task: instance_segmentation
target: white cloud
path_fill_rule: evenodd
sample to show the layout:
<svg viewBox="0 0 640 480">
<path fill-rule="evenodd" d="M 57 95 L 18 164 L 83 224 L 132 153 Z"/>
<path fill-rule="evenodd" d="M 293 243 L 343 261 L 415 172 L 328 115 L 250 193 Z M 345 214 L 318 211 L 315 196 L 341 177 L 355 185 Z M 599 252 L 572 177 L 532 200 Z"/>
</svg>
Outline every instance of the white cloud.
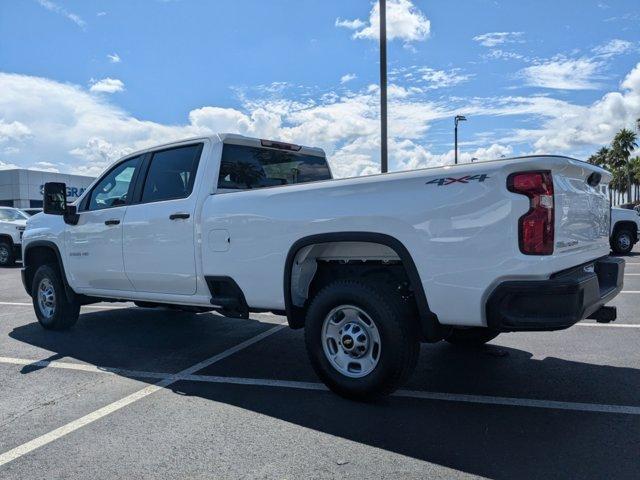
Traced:
<svg viewBox="0 0 640 480">
<path fill-rule="evenodd" d="M 514 60 L 524 60 L 525 58 L 523 55 L 513 52 L 500 49 L 492 49 L 483 57 L 491 59 Z"/>
<path fill-rule="evenodd" d="M 78 15 L 69 11 L 50 0 L 37 0 L 38 3 L 43 7 L 48 10 L 63 16 L 74 23 L 81 28 L 84 29 L 86 28 L 86 22 Z"/>
<path fill-rule="evenodd" d="M 557 56 L 552 59 L 525 68 L 518 73 L 525 81 L 527 85 L 552 89 L 579 90 L 596 89 L 598 86 L 597 80 L 599 79 L 598 72 L 602 66 L 601 62 L 588 58 L 571 59 L 563 56 Z"/>
<path fill-rule="evenodd" d="M 341 77 L 340 79 L 340 83 L 343 84 L 344 84 L 356 79 L 358 75 L 351 73 L 350 74 L 346 74 Z"/>
<path fill-rule="evenodd" d="M 7 122 L 4 119 L 0 118 L 0 143 L 13 140 L 19 140 L 31 134 L 30 130 L 27 126 L 22 123 L 17 121 Z"/>
<path fill-rule="evenodd" d="M 49 172 L 56 173 L 60 173 L 60 171 L 55 164 L 51 163 L 52 162 L 40 161 L 42 162 L 37 162 L 31 167 L 30 168 L 34 170 L 44 171 Z"/>
<path fill-rule="evenodd" d="M 96 81 L 92 79 L 90 89 L 91 92 L 98 93 L 113 93 L 120 92 L 124 90 L 124 83 L 120 80 L 107 77 L 103 79 Z"/>
<path fill-rule="evenodd" d="M 11 163 L 7 163 L 1 160 L 0 161 L 0 170 L 18 169 L 20 167 L 16 165 Z"/>
<path fill-rule="evenodd" d="M 633 49 L 634 45 L 633 43 L 625 40 L 617 39 L 612 39 L 606 43 L 598 46 L 593 49 L 593 52 L 600 56 L 605 57 L 610 57 L 623 54 L 629 52 Z"/>
<path fill-rule="evenodd" d="M 205 106 L 192 110 L 184 122 L 171 126 L 137 118 L 123 111 L 103 96 L 93 94 L 82 87 L 31 76 L 0 73 L 0 131 L 8 140 L 1 147 L 21 147 L 4 164 L 38 167 L 36 162 L 50 162 L 58 170 L 97 175 L 108 164 L 120 156 L 145 147 L 178 139 L 226 131 L 265 138 L 271 138 L 325 148 L 336 176 L 349 176 L 377 172 L 379 153 L 379 93 L 376 85 L 343 95 L 332 92 L 315 99 L 302 101 L 267 96 L 245 101 L 239 109 Z M 492 116 L 513 118 L 513 127 L 499 138 L 486 135 L 470 149 L 468 144 L 463 144 L 460 159 L 465 162 L 474 157 L 484 160 L 522 152 L 578 154 L 609 142 L 617 130 L 625 126 L 633 126 L 636 118 L 640 117 L 640 63 L 626 76 L 618 91 L 609 92 L 591 104 L 579 105 L 546 96 L 513 96 L 489 98 L 450 98 L 435 101 L 426 89 L 390 83 L 389 128 L 390 167 L 394 170 L 440 165 L 453 162 L 453 151 L 449 148 L 450 128 L 433 133 L 433 122 L 452 118 L 455 113 L 464 112 L 473 121 Z M 443 134 L 440 147 L 426 144 Z"/>
<path fill-rule="evenodd" d="M 524 32 L 491 32 L 483 34 L 473 37 L 473 40 L 477 42 L 481 45 L 487 47 L 493 47 L 504 44 L 509 43 L 522 43 L 523 41 L 521 38 Z"/>
<path fill-rule="evenodd" d="M 425 40 L 429 36 L 431 27 L 430 20 L 409 0 L 389 0 L 387 3 L 386 15 L 387 21 L 387 36 L 388 40 L 398 39 L 408 42 Z M 355 31 L 352 38 L 378 40 L 380 24 L 379 21 L 379 2 L 375 2 L 370 12 L 368 21 L 364 21 L 359 19 L 351 20 L 336 19 L 335 26 L 347 28 Z"/>
<path fill-rule="evenodd" d="M 107 54 L 107 56 L 108 60 L 112 63 L 119 63 L 121 62 L 121 58 L 118 54 L 114 52 L 113 54 Z"/>
<path fill-rule="evenodd" d="M 427 67 L 423 67 L 417 70 L 421 74 L 421 78 L 427 83 L 427 89 L 436 89 L 454 86 L 467 81 L 472 77 L 472 75 L 460 73 L 460 69 L 452 69 L 447 71 L 434 69 Z"/>
<path fill-rule="evenodd" d="M 366 23 L 359 19 L 349 20 L 344 20 L 338 17 L 335 22 L 335 27 L 341 27 L 353 30 L 357 30 L 363 28 Z"/>
<path fill-rule="evenodd" d="M 549 119 L 540 130 L 531 132 L 537 152 L 569 151 L 576 148 L 592 145 L 603 145 L 609 143 L 617 131 L 622 127 L 633 128 L 635 122 L 640 116 L 640 62 L 625 78 L 620 86 L 621 91 L 607 93 L 591 105 L 581 106 L 567 104 L 559 106 L 555 112 L 555 116 Z"/>
<path fill-rule="evenodd" d="M 107 14 L 107 12 L 103 11 L 101 11 L 96 13 L 96 16 L 100 17 L 108 15 Z"/>
</svg>

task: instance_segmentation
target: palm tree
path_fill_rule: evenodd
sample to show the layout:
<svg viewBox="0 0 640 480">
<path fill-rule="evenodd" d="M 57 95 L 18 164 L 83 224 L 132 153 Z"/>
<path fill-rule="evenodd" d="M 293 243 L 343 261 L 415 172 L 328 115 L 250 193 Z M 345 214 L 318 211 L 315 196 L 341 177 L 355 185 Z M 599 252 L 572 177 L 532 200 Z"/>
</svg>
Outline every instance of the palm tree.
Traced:
<svg viewBox="0 0 640 480">
<path fill-rule="evenodd" d="M 640 182 L 640 156 L 636 156 L 636 157 L 630 160 L 630 168 L 632 175 L 632 179 L 634 184 L 636 188 L 636 198 L 638 198 L 638 189 Z"/>
<path fill-rule="evenodd" d="M 627 183 L 628 201 L 631 202 L 632 184 L 632 177 L 631 166 L 629 162 L 631 151 L 638 147 L 637 138 L 636 134 L 633 131 L 623 128 L 615 136 L 611 146 L 611 158 L 614 168 L 619 168 L 625 170 L 627 174 Z"/>
<path fill-rule="evenodd" d="M 608 168 L 610 159 L 610 151 L 608 147 L 601 147 L 593 156 L 589 157 L 588 162 L 595 165 L 605 168 Z"/>
</svg>

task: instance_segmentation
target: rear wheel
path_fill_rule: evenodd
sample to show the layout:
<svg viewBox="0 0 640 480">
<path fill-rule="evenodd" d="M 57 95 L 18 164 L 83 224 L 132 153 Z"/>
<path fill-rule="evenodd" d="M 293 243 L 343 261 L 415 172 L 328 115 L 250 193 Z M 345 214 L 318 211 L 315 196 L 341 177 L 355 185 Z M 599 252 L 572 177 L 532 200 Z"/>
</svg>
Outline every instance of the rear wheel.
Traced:
<svg viewBox="0 0 640 480">
<path fill-rule="evenodd" d="M 633 235 L 631 231 L 627 229 L 622 228 L 617 230 L 616 230 L 611 240 L 611 246 L 614 253 L 621 254 L 628 254 L 632 249 L 634 244 L 634 240 Z"/>
<path fill-rule="evenodd" d="M 361 400 L 370 400 L 393 392 L 406 381 L 414 369 L 419 353 L 419 344 L 413 319 L 398 296 L 386 289 L 356 280 L 343 280 L 332 283 L 321 290 L 313 300 L 307 312 L 305 328 L 305 338 L 308 354 L 315 371 L 324 383 L 333 391 L 344 397 Z"/>
<path fill-rule="evenodd" d="M 80 309 L 80 303 L 76 301 L 70 301 L 67 297 L 59 270 L 55 265 L 42 265 L 37 270 L 34 276 L 32 286 L 32 298 L 35 312 L 39 322 L 45 329 L 56 330 L 64 330 L 72 327 L 78 320 Z"/>
<path fill-rule="evenodd" d="M 13 266 L 15 262 L 15 259 L 13 250 L 12 245 L 5 241 L 1 241 L 0 244 L 0 267 L 4 267 Z"/>
<path fill-rule="evenodd" d="M 477 327 L 473 327 L 469 328 L 454 328 L 451 333 L 446 339 L 446 341 L 454 345 L 468 347 L 478 347 L 492 340 L 498 336 L 499 332 L 494 331 L 487 328 Z"/>
</svg>

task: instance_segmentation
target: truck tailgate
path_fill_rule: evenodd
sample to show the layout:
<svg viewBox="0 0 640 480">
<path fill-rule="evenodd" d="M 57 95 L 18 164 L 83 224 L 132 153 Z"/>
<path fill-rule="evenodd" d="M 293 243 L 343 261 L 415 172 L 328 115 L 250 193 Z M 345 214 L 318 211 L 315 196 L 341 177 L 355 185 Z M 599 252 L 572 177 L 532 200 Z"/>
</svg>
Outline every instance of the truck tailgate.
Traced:
<svg viewBox="0 0 640 480">
<path fill-rule="evenodd" d="M 583 162 L 567 159 L 563 167 L 555 167 L 552 171 L 553 177 L 555 209 L 555 244 L 554 253 L 559 254 L 582 251 L 600 250 L 605 254 L 609 252 L 610 204 L 606 187 L 611 176 L 599 168 Z M 595 183 L 599 177 L 600 181 Z"/>
</svg>

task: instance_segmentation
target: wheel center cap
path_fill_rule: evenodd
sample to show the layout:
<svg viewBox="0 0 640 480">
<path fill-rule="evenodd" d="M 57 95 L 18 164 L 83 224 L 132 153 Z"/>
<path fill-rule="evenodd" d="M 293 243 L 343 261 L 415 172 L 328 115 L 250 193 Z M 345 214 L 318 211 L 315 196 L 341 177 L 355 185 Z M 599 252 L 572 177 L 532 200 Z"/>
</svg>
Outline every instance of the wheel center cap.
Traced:
<svg viewBox="0 0 640 480">
<path fill-rule="evenodd" d="M 353 338 L 348 335 L 344 335 L 342 338 L 342 344 L 345 349 L 349 350 L 354 346 L 354 342 Z"/>
</svg>

